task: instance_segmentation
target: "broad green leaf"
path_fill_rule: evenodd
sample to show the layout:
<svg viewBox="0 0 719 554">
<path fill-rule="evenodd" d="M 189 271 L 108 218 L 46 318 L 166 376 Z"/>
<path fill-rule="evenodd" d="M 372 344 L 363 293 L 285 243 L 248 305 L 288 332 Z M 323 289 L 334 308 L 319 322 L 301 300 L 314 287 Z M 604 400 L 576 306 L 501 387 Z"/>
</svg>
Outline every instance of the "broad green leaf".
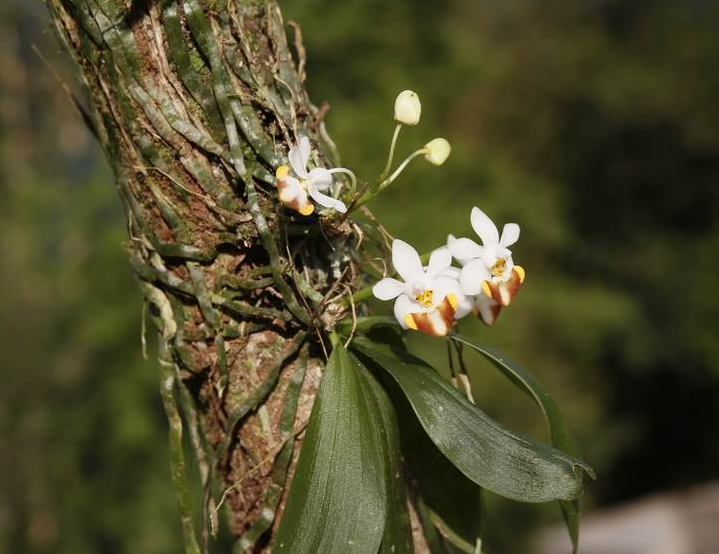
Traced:
<svg viewBox="0 0 719 554">
<path fill-rule="evenodd" d="M 470 480 L 439 451 L 420 424 L 410 404 L 395 381 L 384 372 L 385 385 L 395 407 L 399 424 L 402 447 L 408 471 L 416 485 L 417 492 L 423 505 L 417 508 L 420 516 L 425 516 L 425 535 L 427 535 L 426 525 L 435 526 L 441 538 L 434 538 L 435 545 L 432 552 L 442 553 L 453 552 L 445 543 L 449 542 L 468 554 L 474 554 L 474 546 L 482 531 L 482 513 L 481 488 Z"/>
<path fill-rule="evenodd" d="M 273 548 L 273 553 L 304 554 L 377 554 L 383 533 L 387 500 L 386 482 L 384 478 L 386 462 L 383 458 L 383 448 L 376 443 L 383 432 L 383 417 L 376 408 L 377 401 L 376 394 L 367 395 L 367 381 L 360 373 L 363 369 L 358 367 L 344 348 L 339 344 L 333 351 L 328 363 L 313 407 L 284 512 Z"/>
<path fill-rule="evenodd" d="M 379 554 L 410 554 L 414 552 L 412 540 L 410 519 L 408 510 L 406 489 L 401 459 L 399 430 L 395 410 L 387 394 L 371 373 L 355 359 L 361 379 L 363 393 L 372 411 L 377 414 L 380 424 L 378 428 L 379 434 L 375 440 L 381 459 L 385 461 L 384 474 L 387 489 L 387 511 L 384 531 Z"/>
<path fill-rule="evenodd" d="M 543 413 L 549 429 L 552 445 L 573 457 L 581 457 L 581 451 L 572 437 L 556 404 L 538 380 L 520 366 L 490 347 L 470 340 L 458 334 L 451 334 L 452 339 L 471 348 L 486 358 L 509 379 L 535 401 Z M 577 552 L 580 509 L 579 500 L 567 501 L 561 500 L 560 506 L 573 546 L 573 552 Z M 586 470 L 591 477 L 596 478 L 593 470 L 586 465 Z"/>
<path fill-rule="evenodd" d="M 507 498 L 525 502 L 543 502 L 560 499 L 569 500 L 579 497 L 582 492 L 582 475 L 580 469 L 588 469 L 584 463 L 550 446 L 519 435 L 500 425 L 471 403 L 436 372 L 421 360 L 409 354 L 387 346 L 374 344 L 359 336 L 353 343 L 358 350 L 392 375 L 408 399 L 424 429 L 441 452 L 470 479 L 479 485 Z"/>
</svg>

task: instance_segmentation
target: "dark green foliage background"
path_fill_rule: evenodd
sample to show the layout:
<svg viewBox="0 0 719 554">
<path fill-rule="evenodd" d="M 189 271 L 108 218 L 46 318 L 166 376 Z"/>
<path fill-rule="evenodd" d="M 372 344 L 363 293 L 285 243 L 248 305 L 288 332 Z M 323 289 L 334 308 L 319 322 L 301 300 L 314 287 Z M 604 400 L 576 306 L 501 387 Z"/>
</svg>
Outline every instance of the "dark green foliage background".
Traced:
<svg viewBox="0 0 719 554">
<path fill-rule="evenodd" d="M 527 280 L 515 304 L 490 328 L 464 320 L 460 332 L 491 344 L 534 372 L 556 399 L 600 478 L 588 487 L 588 510 L 658 490 L 698 483 L 719 477 L 719 376 L 719 209 L 719 1 L 584 0 L 580 2 L 509 0 L 503 2 L 399 0 L 287 0 L 284 17 L 301 23 L 308 53 L 309 88 L 314 101 L 332 104 L 326 120 L 347 164 L 367 180 L 381 171 L 392 130 L 392 104 L 397 91 L 410 87 L 420 94 L 424 108 L 421 125 L 402 134 L 400 154 L 441 134 L 453 142 L 453 155 L 441 169 L 418 162 L 372 206 L 392 234 L 426 251 L 443 243 L 448 232 L 469 237 L 469 209 L 478 204 L 499 222 L 517 221 L 523 229 L 514 257 L 527 271 Z M 0 551 L 29 553 L 164 553 L 179 550 L 179 522 L 171 489 L 155 365 L 140 356 L 140 299 L 120 245 L 126 238 L 123 215 L 106 164 L 63 93 L 28 47 L 34 42 L 69 83 L 73 76 L 49 29 L 42 4 L 15 0 L 0 5 L 0 368 Z M 478 404 L 503 423 L 546 440 L 540 411 L 477 356 L 467 353 Z M 560 519 L 554 506 L 544 510 L 489 498 L 488 549 L 495 554 L 524 551 L 518 531 Z M 444 343 L 412 335 L 409 345 L 439 367 L 444 363 Z"/>
</svg>

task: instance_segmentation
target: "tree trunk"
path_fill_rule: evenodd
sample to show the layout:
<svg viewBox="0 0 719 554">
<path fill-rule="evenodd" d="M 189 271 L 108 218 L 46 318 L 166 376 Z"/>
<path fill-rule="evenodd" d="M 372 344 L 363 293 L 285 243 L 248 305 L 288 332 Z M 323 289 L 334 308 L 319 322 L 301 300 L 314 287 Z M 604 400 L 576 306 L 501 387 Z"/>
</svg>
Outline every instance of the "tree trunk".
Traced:
<svg viewBox="0 0 719 554">
<path fill-rule="evenodd" d="M 278 204 L 273 175 L 301 134 L 313 138 L 318 164 L 329 166 L 337 153 L 304 89 L 304 63 L 299 31 L 295 30 L 295 60 L 290 49 L 279 7 L 268 0 L 48 0 L 58 34 L 78 64 L 88 103 L 87 119 L 110 160 L 127 214 L 129 238 L 126 248 L 140 283 L 149 312 L 160 331 L 161 394 L 170 425 L 173 482 L 177 491 L 187 554 L 203 551 L 218 525 L 219 503 L 237 540 L 234 552 L 266 551 L 281 512 L 298 440 L 308 416 L 324 363 L 325 333 L 343 313 L 338 295 L 354 285 L 360 273 L 346 253 L 348 244 L 358 239 L 350 222 L 338 217 L 292 216 Z M 202 509 L 190 505 L 182 443 L 183 426 L 188 432 L 200 468 L 204 497 Z M 196 538 L 192 513 L 201 520 L 202 537 Z"/>
</svg>

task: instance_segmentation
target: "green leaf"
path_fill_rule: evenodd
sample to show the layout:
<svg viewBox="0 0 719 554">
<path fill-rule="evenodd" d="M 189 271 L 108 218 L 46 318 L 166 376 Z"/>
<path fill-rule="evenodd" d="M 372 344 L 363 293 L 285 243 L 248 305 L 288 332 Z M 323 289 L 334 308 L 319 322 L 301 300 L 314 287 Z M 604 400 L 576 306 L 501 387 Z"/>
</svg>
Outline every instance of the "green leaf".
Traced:
<svg viewBox="0 0 719 554">
<path fill-rule="evenodd" d="M 273 553 L 310 554 L 377 554 L 385 525 L 387 489 L 384 473 L 386 465 L 383 449 L 378 443 L 383 431 L 384 417 L 376 407 L 379 401 L 376 394 L 367 394 L 367 379 L 343 347 L 338 345 L 331 355 L 313 407 L 281 523 L 274 544 Z"/>
<path fill-rule="evenodd" d="M 500 425 L 471 403 L 430 367 L 421 360 L 409 354 L 387 346 L 374 344 L 359 336 L 353 343 L 356 348 L 393 376 L 408 399 L 424 429 L 441 452 L 471 480 L 479 485 L 507 498 L 527 502 L 543 502 L 560 499 L 569 500 L 579 497 L 582 492 L 582 475 L 580 469 L 588 469 L 584 463 L 548 445 L 520 436 Z"/>
<path fill-rule="evenodd" d="M 385 373 L 385 386 L 395 407 L 399 423 L 401 442 L 408 472 L 415 483 L 417 492 L 421 498 L 422 506 L 418 506 L 418 514 L 425 517 L 425 536 L 429 540 L 427 525 L 435 527 L 442 538 L 434 538 L 435 545 L 431 552 L 445 553 L 449 551 L 446 542 L 450 543 L 465 553 L 474 554 L 476 541 L 482 534 L 482 509 L 481 488 L 470 480 L 439 451 L 420 424 L 410 404 L 395 381 Z"/>
<path fill-rule="evenodd" d="M 379 422 L 378 430 L 380 431 L 375 443 L 380 450 L 380 458 L 385 461 L 384 472 L 387 494 L 387 504 L 386 521 L 379 554 L 410 554 L 414 553 L 411 530 L 411 524 L 407 504 L 407 496 L 401 459 L 399 428 L 394 408 L 386 392 L 368 370 L 355 359 L 361 379 L 363 393 L 368 401 L 371 410 L 378 416 Z"/>
<path fill-rule="evenodd" d="M 487 359 L 509 379 L 535 401 L 543 413 L 549 429 L 551 441 L 555 447 L 572 456 L 581 457 L 581 451 L 571 435 L 555 402 L 537 379 L 523 368 L 495 350 L 488 346 L 474 342 L 458 334 L 452 333 L 451 338 L 456 341 L 470 347 Z M 561 500 L 560 506 L 573 546 L 573 552 L 577 552 L 580 509 L 578 500 L 569 501 Z M 596 478 L 595 473 L 588 465 L 584 468 L 592 478 Z"/>
</svg>

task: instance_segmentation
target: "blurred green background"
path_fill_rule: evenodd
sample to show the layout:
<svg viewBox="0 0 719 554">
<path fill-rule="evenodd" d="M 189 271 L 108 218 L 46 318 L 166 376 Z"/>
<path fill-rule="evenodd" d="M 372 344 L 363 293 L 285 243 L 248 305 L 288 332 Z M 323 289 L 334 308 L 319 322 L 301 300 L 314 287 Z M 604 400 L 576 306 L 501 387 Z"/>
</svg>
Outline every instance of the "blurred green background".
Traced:
<svg viewBox="0 0 719 554">
<path fill-rule="evenodd" d="M 477 204 L 498 222 L 516 221 L 523 229 L 513 257 L 528 271 L 520 296 L 491 329 L 463 320 L 462 332 L 492 344 L 534 372 L 555 396 L 600 478 L 587 486 L 586 512 L 651 493 L 709 481 L 719 477 L 719 92 L 719 2 L 698 0 L 476 1 L 286 0 L 284 16 L 301 24 L 308 55 L 309 90 L 315 102 L 329 101 L 328 128 L 343 154 L 342 162 L 367 180 L 381 171 L 393 128 L 392 107 L 396 92 L 407 87 L 419 92 L 424 108 L 420 125 L 402 133 L 399 152 L 406 154 L 435 136 L 444 136 L 454 145 L 451 158 L 441 169 L 418 160 L 372 207 L 391 233 L 425 252 L 443 243 L 448 233 L 470 237 L 469 210 Z M 155 364 L 141 360 L 141 302 L 121 246 L 126 237 L 124 219 L 107 164 L 60 86 L 29 46 L 36 44 L 53 67 L 74 89 L 72 70 L 54 38 L 42 3 L 10 0 L 0 5 L 0 530 L 1 553 L 163 553 L 180 551 L 179 520 L 171 488 Z M 497 419 L 535 436 L 545 436 L 539 411 L 477 358 L 469 357 L 478 403 Z M 527 535 L 538 526 L 560 520 L 555 507 L 529 507 L 491 498 L 486 545 L 491 554 L 528 552 Z M 412 337 L 411 346 L 442 365 L 443 343 Z"/>
</svg>

